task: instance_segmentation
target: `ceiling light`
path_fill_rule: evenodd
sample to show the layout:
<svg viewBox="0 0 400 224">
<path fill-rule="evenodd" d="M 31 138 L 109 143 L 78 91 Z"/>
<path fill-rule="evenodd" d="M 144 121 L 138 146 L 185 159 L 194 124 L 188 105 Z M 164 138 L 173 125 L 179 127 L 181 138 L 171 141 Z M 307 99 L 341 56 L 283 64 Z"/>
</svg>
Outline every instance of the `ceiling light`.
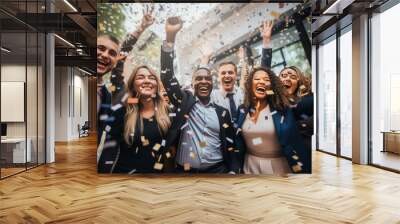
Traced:
<svg viewBox="0 0 400 224">
<path fill-rule="evenodd" d="M 67 1 L 69 0 L 64 0 L 64 1 L 73 11 L 78 12 L 78 10 L 69 2 Z"/>
<path fill-rule="evenodd" d="M 74 45 L 68 41 L 56 34 L 54 34 L 55 36 L 56 37 L 68 45 L 74 48 L 75 48 L 75 45 Z"/>
<path fill-rule="evenodd" d="M 6 48 L 2 47 L 1 46 L 1 51 L 3 51 L 7 53 L 10 53 L 12 51 Z"/>
</svg>

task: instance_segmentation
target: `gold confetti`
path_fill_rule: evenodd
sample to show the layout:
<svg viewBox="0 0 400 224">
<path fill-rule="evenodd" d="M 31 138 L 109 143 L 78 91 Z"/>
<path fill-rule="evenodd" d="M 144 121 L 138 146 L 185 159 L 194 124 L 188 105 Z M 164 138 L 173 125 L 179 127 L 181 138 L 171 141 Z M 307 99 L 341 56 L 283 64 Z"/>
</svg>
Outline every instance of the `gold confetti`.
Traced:
<svg viewBox="0 0 400 224">
<path fill-rule="evenodd" d="M 235 149 L 233 147 L 229 147 L 228 150 L 229 151 L 233 151 Z"/>
<path fill-rule="evenodd" d="M 270 13 L 272 17 L 275 17 L 273 18 L 278 19 L 280 15 L 280 13 L 275 11 L 271 11 L 271 13 Z"/>
<path fill-rule="evenodd" d="M 170 158 L 171 157 L 171 153 L 170 152 L 166 152 L 166 154 L 165 154 L 167 158 Z"/>
<path fill-rule="evenodd" d="M 274 91 L 270 90 L 267 90 L 266 93 L 268 95 L 274 95 Z"/>
<path fill-rule="evenodd" d="M 154 164 L 154 169 L 158 170 L 162 170 L 163 166 L 163 164 L 162 163 L 158 163 L 158 162 Z"/>
<path fill-rule="evenodd" d="M 200 141 L 199 144 L 201 148 L 203 148 L 207 146 L 207 143 L 203 141 Z"/>
<path fill-rule="evenodd" d="M 184 171 L 189 171 L 190 169 L 190 163 L 184 163 Z"/>
<path fill-rule="evenodd" d="M 190 156 L 193 160 L 195 158 L 195 154 L 192 152 L 190 152 Z"/>
<path fill-rule="evenodd" d="M 300 158 L 296 155 L 294 155 L 291 157 L 295 160 L 298 160 Z"/>
<path fill-rule="evenodd" d="M 149 143 L 149 141 L 144 137 L 146 136 L 141 136 L 141 139 L 143 146 L 147 146 Z"/>
<path fill-rule="evenodd" d="M 297 164 L 292 166 L 292 170 L 297 173 L 298 171 L 299 173 L 302 169 L 300 165 Z"/>
<path fill-rule="evenodd" d="M 303 85 L 302 84 L 299 88 L 301 89 L 299 90 L 303 90 L 307 88 Z"/>
<path fill-rule="evenodd" d="M 224 128 L 228 128 L 230 126 L 226 123 L 224 123 L 223 126 Z"/>
<path fill-rule="evenodd" d="M 161 145 L 158 143 L 157 143 L 153 146 L 153 150 L 158 151 L 160 149 Z"/>
<path fill-rule="evenodd" d="M 139 100 L 137 99 L 139 98 L 130 97 L 129 99 L 128 97 L 127 103 L 130 104 L 137 104 Z"/>
</svg>

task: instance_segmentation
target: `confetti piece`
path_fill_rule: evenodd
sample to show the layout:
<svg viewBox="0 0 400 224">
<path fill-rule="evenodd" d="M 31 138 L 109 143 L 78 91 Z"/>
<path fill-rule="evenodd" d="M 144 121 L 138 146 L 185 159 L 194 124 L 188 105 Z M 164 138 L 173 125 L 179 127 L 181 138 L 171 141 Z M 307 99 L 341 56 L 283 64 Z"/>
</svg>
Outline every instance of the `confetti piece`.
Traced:
<svg viewBox="0 0 400 224">
<path fill-rule="evenodd" d="M 282 116 L 280 121 L 281 125 L 284 121 L 284 116 Z"/>
<path fill-rule="evenodd" d="M 166 143 L 166 140 L 163 139 L 161 143 L 161 146 L 165 147 Z"/>
<path fill-rule="evenodd" d="M 244 109 L 242 109 L 244 108 L 240 109 L 240 113 L 245 113 Z"/>
<path fill-rule="evenodd" d="M 228 128 L 230 126 L 226 123 L 224 123 L 223 126 L 224 128 Z"/>
<path fill-rule="evenodd" d="M 229 151 L 233 151 L 235 149 L 233 147 L 229 147 L 228 150 Z"/>
<path fill-rule="evenodd" d="M 270 15 L 276 19 L 278 19 L 280 15 L 280 13 L 275 11 L 271 11 Z"/>
<path fill-rule="evenodd" d="M 111 128 L 111 126 L 107 125 L 105 128 L 106 133 L 107 132 L 110 132 Z"/>
<path fill-rule="evenodd" d="M 158 151 L 161 147 L 162 146 L 158 143 L 157 143 L 153 146 L 153 150 Z"/>
<path fill-rule="evenodd" d="M 189 115 L 185 114 L 184 117 L 187 119 L 189 119 Z"/>
<path fill-rule="evenodd" d="M 174 86 L 178 84 L 177 82 L 174 82 L 169 84 L 172 86 Z"/>
<path fill-rule="evenodd" d="M 188 126 L 189 124 L 187 121 L 183 126 L 182 124 L 181 130 L 182 130 Z"/>
<path fill-rule="evenodd" d="M 105 164 L 108 165 L 113 164 L 115 162 L 113 161 L 105 161 Z"/>
<path fill-rule="evenodd" d="M 135 153 L 137 154 L 139 149 L 139 147 L 136 147 Z"/>
<path fill-rule="evenodd" d="M 226 140 L 231 143 L 235 142 L 234 141 L 228 137 L 226 137 Z"/>
<path fill-rule="evenodd" d="M 292 166 L 292 170 L 297 173 L 298 171 L 299 173 L 302 169 L 300 165 L 296 164 L 297 165 Z"/>
<path fill-rule="evenodd" d="M 157 170 L 162 170 L 163 166 L 163 164 L 161 163 L 157 163 L 159 162 L 155 163 L 153 168 Z"/>
<path fill-rule="evenodd" d="M 273 115 L 277 113 L 277 111 L 274 111 L 269 114 L 272 115 Z"/>
<path fill-rule="evenodd" d="M 241 131 L 243 129 L 239 128 L 238 128 L 236 132 L 236 135 L 238 135 Z"/>
<path fill-rule="evenodd" d="M 175 117 L 176 115 L 176 113 L 169 113 L 169 117 Z"/>
<path fill-rule="evenodd" d="M 137 99 L 139 98 L 135 98 L 131 97 L 129 99 L 128 97 L 127 103 L 130 104 L 137 104 L 139 100 Z"/>
<path fill-rule="evenodd" d="M 106 141 L 104 144 L 103 148 L 112 148 L 117 146 L 117 142 L 113 140 L 109 140 L 111 141 Z"/>
<path fill-rule="evenodd" d="M 296 155 L 294 155 L 291 157 L 295 160 L 298 160 L 300 158 Z"/>
<path fill-rule="evenodd" d="M 203 148 L 207 146 L 207 143 L 203 141 L 200 141 L 199 144 L 201 148 Z"/>
<path fill-rule="evenodd" d="M 303 90 L 307 88 L 303 85 L 302 84 L 299 88 L 301 89 L 299 90 Z"/>
<path fill-rule="evenodd" d="M 252 141 L 253 145 L 257 145 L 262 144 L 262 139 L 259 137 L 257 138 L 252 139 Z"/>
<path fill-rule="evenodd" d="M 191 166 L 190 167 L 190 163 L 184 163 L 184 171 L 189 171 Z"/>
<path fill-rule="evenodd" d="M 114 111 L 115 111 L 121 108 L 122 108 L 122 104 L 119 104 L 119 103 L 115 105 L 110 108 Z"/>
<path fill-rule="evenodd" d="M 170 158 L 171 157 L 171 153 L 169 152 L 168 152 L 164 155 L 166 155 L 166 158 Z"/>
<path fill-rule="evenodd" d="M 154 157 L 155 159 L 155 155 L 154 152 L 151 152 L 153 158 Z"/>
<path fill-rule="evenodd" d="M 267 90 L 266 93 L 268 95 L 274 95 L 274 91 L 270 90 Z"/>
<path fill-rule="evenodd" d="M 135 173 L 136 171 L 136 169 L 131 170 L 128 174 L 130 174 L 128 175 Z"/>
<path fill-rule="evenodd" d="M 107 120 L 108 116 L 107 114 L 104 114 L 99 116 L 99 120 L 103 120 L 101 121 Z"/>
<path fill-rule="evenodd" d="M 222 114 L 222 117 L 225 117 L 226 113 L 225 109 Z"/>
<path fill-rule="evenodd" d="M 193 160 L 195 158 L 195 154 L 192 152 L 190 152 L 190 156 Z"/>
<path fill-rule="evenodd" d="M 145 137 L 146 136 L 141 136 L 142 145 L 145 146 L 146 146 L 150 143 L 149 142 Z"/>
<path fill-rule="evenodd" d="M 304 123 L 300 125 L 303 127 L 307 127 L 307 124 Z"/>
</svg>

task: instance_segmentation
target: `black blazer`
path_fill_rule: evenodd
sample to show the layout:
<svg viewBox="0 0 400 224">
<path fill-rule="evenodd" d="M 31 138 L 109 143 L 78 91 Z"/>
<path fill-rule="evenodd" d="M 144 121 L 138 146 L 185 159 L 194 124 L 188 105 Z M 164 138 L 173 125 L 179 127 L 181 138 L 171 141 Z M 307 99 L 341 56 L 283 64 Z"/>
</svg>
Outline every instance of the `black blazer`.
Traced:
<svg viewBox="0 0 400 224">
<path fill-rule="evenodd" d="M 304 144 L 303 140 L 297 128 L 297 123 L 295 117 L 291 108 L 288 108 L 281 112 L 276 111 L 272 116 L 276 132 L 281 149 L 283 154 L 286 158 L 293 172 L 302 173 L 311 173 L 311 150 L 307 148 Z M 249 109 L 242 105 L 240 105 L 238 113 L 238 129 L 236 133 L 236 142 L 237 147 L 240 151 L 241 157 L 241 164 L 243 167 L 244 160 L 244 156 L 246 152 L 246 145 L 242 133 L 241 129 L 248 113 Z M 300 171 L 293 170 L 294 166 L 298 165 L 299 161 L 302 165 Z M 275 109 L 271 108 L 272 114 Z"/>
<path fill-rule="evenodd" d="M 181 128 L 186 122 L 186 118 L 196 101 L 196 97 L 191 92 L 186 90 L 182 90 L 180 85 L 174 74 L 173 66 L 174 52 L 166 52 L 161 47 L 161 80 L 168 94 L 170 101 L 176 108 L 176 115 L 173 123 L 170 129 L 171 139 L 172 142 L 179 142 L 180 132 Z M 235 136 L 233 125 L 228 111 L 222 107 L 214 104 L 219 121 L 220 129 L 221 149 L 224 161 L 228 169 L 237 173 L 240 173 L 240 165 L 238 159 L 238 150 L 235 150 L 234 138 Z M 230 126 L 226 128 L 222 126 L 225 123 Z"/>
<path fill-rule="evenodd" d="M 100 108 L 98 114 L 97 121 L 98 119 L 97 132 L 97 143 L 99 143 L 104 129 L 105 128 L 108 117 L 111 113 L 111 104 L 112 98 L 111 94 L 104 85 L 103 85 L 100 90 Z"/>
<path fill-rule="evenodd" d="M 111 127 L 107 135 L 107 139 L 98 163 L 98 173 L 126 173 L 133 169 L 137 169 L 137 173 L 151 172 L 155 173 L 164 172 L 172 172 L 172 170 L 167 170 L 164 165 L 162 170 L 157 170 L 149 168 L 149 164 L 154 165 L 155 160 L 150 161 L 142 159 L 135 151 L 138 146 L 139 150 L 143 147 L 141 139 L 141 126 L 140 118 L 137 119 L 135 129 L 135 136 L 133 137 L 133 141 L 131 145 L 127 144 L 124 138 L 125 117 L 126 113 L 126 107 L 122 105 L 122 107 L 114 111 L 111 116 L 110 122 L 106 123 Z M 162 136 L 157 143 L 161 143 L 164 138 L 165 142 L 165 146 L 161 146 L 159 150 L 154 152 L 155 158 L 159 158 L 160 154 L 162 156 L 160 162 L 164 164 L 167 160 L 171 160 L 175 159 L 171 157 L 167 159 L 166 155 L 168 151 L 172 155 L 170 151 L 170 146 L 175 144 L 172 134 L 174 133 L 169 131 L 166 136 Z M 144 126 L 143 130 L 147 128 Z"/>
</svg>

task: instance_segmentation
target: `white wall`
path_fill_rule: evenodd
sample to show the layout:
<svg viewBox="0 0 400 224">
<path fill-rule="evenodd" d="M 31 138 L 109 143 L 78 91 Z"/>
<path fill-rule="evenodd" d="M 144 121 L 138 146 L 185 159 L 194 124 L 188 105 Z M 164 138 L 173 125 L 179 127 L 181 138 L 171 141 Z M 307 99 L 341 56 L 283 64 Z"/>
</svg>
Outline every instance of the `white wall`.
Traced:
<svg viewBox="0 0 400 224">
<path fill-rule="evenodd" d="M 84 74 L 75 68 L 69 67 L 56 67 L 56 71 L 55 84 L 56 88 L 55 95 L 55 141 L 67 141 L 79 138 L 78 137 L 78 124 L 83 125 L 88 119 L 88 78 L 84 76 Z M 80 114 L 80 109 L 82 110 Z"/>
</svg>

